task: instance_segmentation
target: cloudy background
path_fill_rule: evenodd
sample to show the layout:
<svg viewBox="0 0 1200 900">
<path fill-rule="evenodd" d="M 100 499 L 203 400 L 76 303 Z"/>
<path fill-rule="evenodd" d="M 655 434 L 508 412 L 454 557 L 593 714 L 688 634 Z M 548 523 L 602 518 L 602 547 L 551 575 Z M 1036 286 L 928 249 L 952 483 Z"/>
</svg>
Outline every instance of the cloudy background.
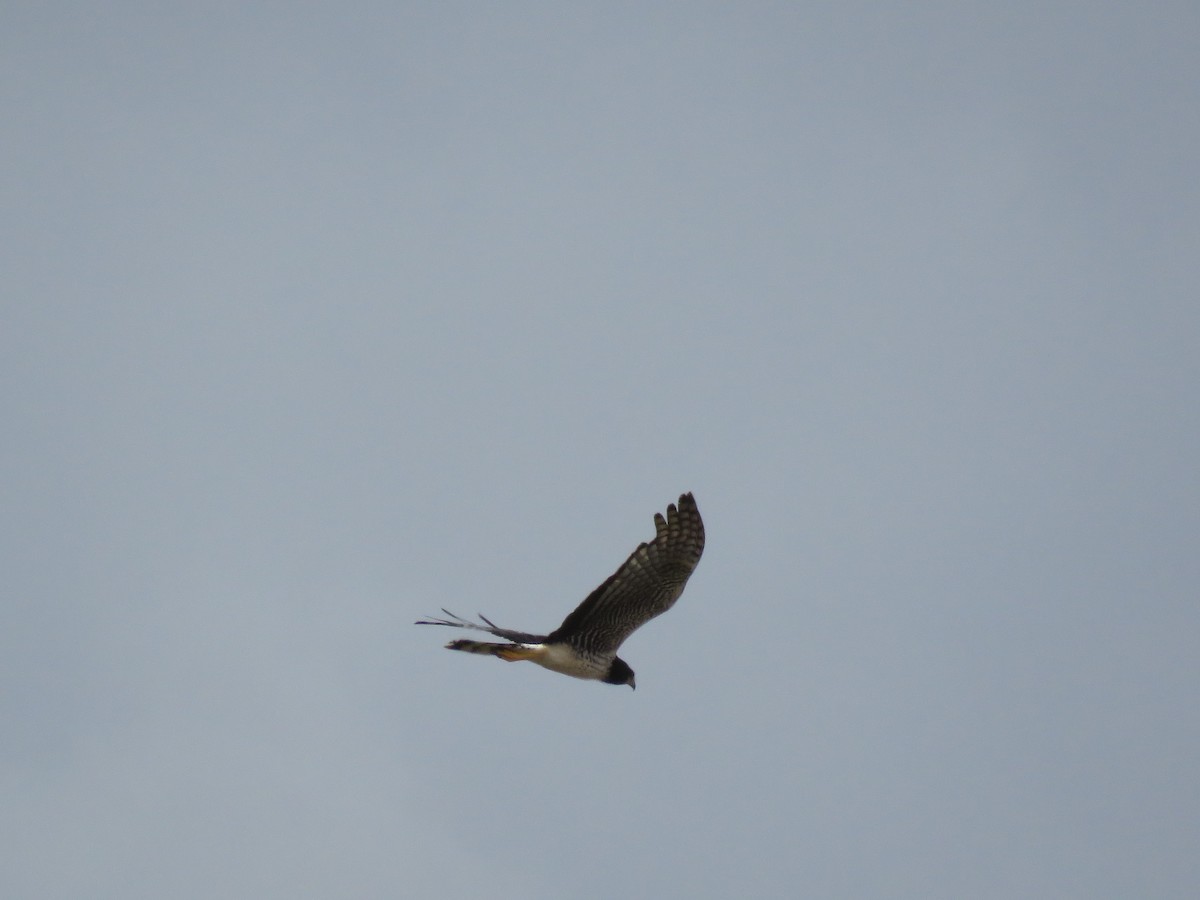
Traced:
<svg viewBox="0 0 1200 900">
<path fill-rule="evenodd" d="M 347 4 L 5 4 L 0 19 L 2 538 L 0 545 L 0 893 L 12 898 L 580 897 L 1194 897 L 1200 888 L 1200 302 L 1200 13 L 1194 3 Z M 410 624 L 442 607 L 530 630 L 551 627 L 653 531 L 651 515 L 694 490 L 708 528 L 708 549 L 680 605 L 627 642 L 637 693 L 442 651 L 447 633 Z"/>
</svg>

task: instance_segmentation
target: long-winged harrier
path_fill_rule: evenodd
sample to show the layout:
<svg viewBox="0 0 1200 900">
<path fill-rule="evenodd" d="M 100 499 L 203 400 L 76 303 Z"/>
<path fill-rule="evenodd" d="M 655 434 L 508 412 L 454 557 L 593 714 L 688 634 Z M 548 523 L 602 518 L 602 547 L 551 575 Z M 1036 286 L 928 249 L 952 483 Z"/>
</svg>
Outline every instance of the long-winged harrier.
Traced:
<svg viewBox="0 0 1200 900">
<path fill-rule="evenodd" d="M 666 519 L 657 512 L 654 517 L 656 536 L 648 543 L 641 543 L 618 570 L 598 587 L 549 635 L 537 635 L 499 628 L 481 614 L 482 624 L 473 623 L 443 609 L 449 619 L 425 619 L 416 623 L 476 629 L 505 639 L 508 644 L 458 639 L 445 644 L 448 649 L 495 656 L 508 661 L 529 660 L 550 670 L 578 678 L 635 686 L 634 670 L 615 654 L 625 639 L 645 622 L 669 610 L 681 594 L 703 551 L 705 539 L 703 522 L 691 493 L 686 493 L 667 509 Z"/>
</svg>

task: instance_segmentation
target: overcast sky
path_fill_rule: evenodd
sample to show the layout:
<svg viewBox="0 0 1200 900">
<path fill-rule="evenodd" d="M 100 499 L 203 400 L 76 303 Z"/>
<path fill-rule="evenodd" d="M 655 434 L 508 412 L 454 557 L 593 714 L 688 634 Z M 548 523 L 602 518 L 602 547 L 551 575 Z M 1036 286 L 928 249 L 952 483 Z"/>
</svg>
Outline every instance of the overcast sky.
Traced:
<svg viewBox="0 0 1200 900">
<path fill-rule="evenodd" d="M 0 11 L 2 534 L 0 545 L 0 895 L 16 898 L 574 897 L 1193 898 L 1200 890 L 1200 8 L 1194 3 L 287 3 L 8 3 Z M 443 650 L 448 631 L 411 625 L 442 607 L 533 632 L 553 627 L 653 531 L 652 515 L 690 489 L 707 521 L 708 549 L 679 604 L 624 645 L 637 692 Z"/>
</svg>

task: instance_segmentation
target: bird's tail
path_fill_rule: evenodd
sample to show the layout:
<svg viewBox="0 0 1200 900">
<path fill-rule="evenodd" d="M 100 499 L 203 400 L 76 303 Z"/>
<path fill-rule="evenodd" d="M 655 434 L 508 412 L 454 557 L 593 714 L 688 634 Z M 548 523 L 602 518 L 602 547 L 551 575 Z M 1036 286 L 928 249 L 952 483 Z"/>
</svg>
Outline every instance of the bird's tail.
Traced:
<svg viewBox="0 0 1200 900">
<path fill-rule="evenodd" d="M 530 660 L 535 655 L 531 648 L 511 643 L 500 643 L 476 641 L 467 639 L 457 639 L 445 644 L 446 648 L 476 654 L 496 656 L 507 661 Z"/>
</svg>

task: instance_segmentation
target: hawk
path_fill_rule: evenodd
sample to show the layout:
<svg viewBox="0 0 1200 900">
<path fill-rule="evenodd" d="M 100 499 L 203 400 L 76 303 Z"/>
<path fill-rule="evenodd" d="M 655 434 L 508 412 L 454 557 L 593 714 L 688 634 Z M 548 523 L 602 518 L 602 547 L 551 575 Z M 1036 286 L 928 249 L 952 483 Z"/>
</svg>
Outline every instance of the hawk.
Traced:
<svg viewBox="0 0 1200 900">
<path fill-rule="evenodd" d="M 507 661 L 527 660 L 561 674 L 635 688 L 634 671 L 615 654 L 620 646 L 639 626 L 672 608 L 702 555 L 705 539 L 703 522 L 691 493 L 684 493 L 675 504 L 668 505 L 666 517 L 656 512 L 654 517 L 656 536 L 648 543 L 641 543 L 615 573 L 600 585 L 549 635 L 538 635 L 499 628 L 480 613 L 480 625 L 442 609 L 450 619 L 431 618 L 414 623 L 480 630 L 507 640 L 507 644 L 456 638 L 445 645 L 447 649 L 496 656 Z"/>
</svg>

